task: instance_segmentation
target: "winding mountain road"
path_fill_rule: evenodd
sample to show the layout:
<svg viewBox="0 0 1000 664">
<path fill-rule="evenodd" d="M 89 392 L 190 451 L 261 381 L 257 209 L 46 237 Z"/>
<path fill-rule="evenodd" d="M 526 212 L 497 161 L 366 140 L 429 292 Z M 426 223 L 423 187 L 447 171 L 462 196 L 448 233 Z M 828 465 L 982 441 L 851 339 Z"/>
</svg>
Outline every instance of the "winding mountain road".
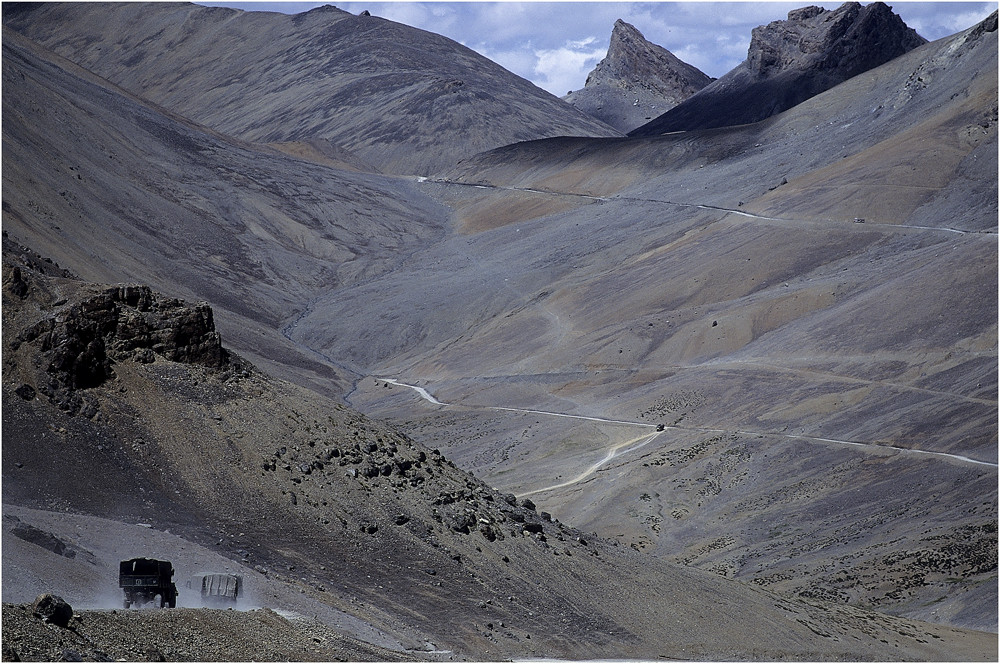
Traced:
<svg viewBox="0 0 1000 664">
<path fill-rule="evenodd" d="M 583 472 L 567 481 L 518 494 L 516 497 L 520 498 L 561 488 L 579 483 L 593 475 L 603 466 L 621 454 L 634 451 L 643 447 L 661 434 L 660 430 L 615 445 L 609 448 L 605 457 L 592 465 Z"/>
<path fill-rule="evenodd" d="M 482 183 L 474 183 L 445 179 L 418 177 L 416 182 L 428 182 L 439 184 L 470 187 L 482 189 L 521 192 L 566 197 L 576 197 L 597 202 L 620 201 L 631 201 L 716 211 L 734 214 L 763 221 L 800 224 L 807 220 L 765 216 L 737 209 L 705 204 L 681 202 L 616 195 L 612 196 L 601 196 L 572 192 L 562 192 L 525 187 L 506 186 Z M 860 229 L 875 227 L 893 230 L 900 229 L 919 230 L 996 238 L 999 231 L 974 231 L 950 227 L 936 227 L 913 225 L 871 222 L 855 224 Z"/>
<path fill-rule="evenodd" d="M 618 456 L 646 445 L 659 435 L 662 430 L 676 430 L 709 433 L 725 433 L 726 429 L 672 425 L 660 425 L 593 416 L 560 413 L 549 411 L 498 406 L 471 406 L 479 409 L 522 413 L 591 421 L 610 424 L 623 424 L 643 428 L 652 428 L 656 431 L 610 447 L 606 456 L 576 477 L 559 484 L 534 490 L 528 493 L 534 494 L 575 484 L 594 474 L 599 468 Z M 888 445 L 779 432 L 753 431 L 735 428 L 732 433 L 751 436 L 773 436 L 809 442 L 853 446 L 883 452 L 889 450 L 904 454 L 923 455 L 964 463 L 997 468 L 998 463 L 979 460 L 961 455 Z M 372 376 L 376 380 L 415 390 L 421 397 L 432 404 L 444 407 L 471 407 L 439 401 L 425 388 L 401 382 L 396 379 Z"/>
</svg>

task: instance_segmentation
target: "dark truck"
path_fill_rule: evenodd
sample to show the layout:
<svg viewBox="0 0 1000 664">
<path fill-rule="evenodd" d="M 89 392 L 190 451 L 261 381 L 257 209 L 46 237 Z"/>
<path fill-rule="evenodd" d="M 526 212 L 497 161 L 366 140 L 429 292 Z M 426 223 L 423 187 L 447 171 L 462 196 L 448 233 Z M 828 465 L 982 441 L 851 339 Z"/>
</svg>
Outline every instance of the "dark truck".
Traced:
<svg viewBox="0 0 1000 664">
<path fill-rule="evenodd" d="M 225 607 L 235 605 L 243 589 L 243 579 L 241 575 L 222 573 L 208 573 L 194 576 L 194 582 L 199 587 L 203 605 L 211 607 Z M 192 589 L 192 582 L 188 581 L 187 586 Z"/>
<path fill-rule="evenodd" d="M 174 571 L 170 562 L 144 558 L 136 558 L 120 562 L 119 586 L 124 590 L 124 608 L 129 608 L 132 604 L 141 605 L 152 602 L 159 596 L 159 608 L 167 607 L 176 608 L 177 586 L 171 581 Z"/>
</svg>

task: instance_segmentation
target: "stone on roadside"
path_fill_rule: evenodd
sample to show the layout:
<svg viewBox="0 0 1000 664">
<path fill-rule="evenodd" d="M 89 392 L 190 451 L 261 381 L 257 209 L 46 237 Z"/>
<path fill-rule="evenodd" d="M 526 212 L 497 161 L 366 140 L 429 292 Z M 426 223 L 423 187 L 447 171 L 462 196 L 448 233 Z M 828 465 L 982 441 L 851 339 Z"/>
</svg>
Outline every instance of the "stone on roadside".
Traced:
<svg viewBox="0 0 1000 664">
<path fill-rule="evenodd" d="M 62 597 L 47 593 L 43 593 L 37 597 L 32 606 L 32 612 L 45 622 L 64 627 L 68 626 L 69 622 L 73 615 L 73 609 Z"/>
</svg>

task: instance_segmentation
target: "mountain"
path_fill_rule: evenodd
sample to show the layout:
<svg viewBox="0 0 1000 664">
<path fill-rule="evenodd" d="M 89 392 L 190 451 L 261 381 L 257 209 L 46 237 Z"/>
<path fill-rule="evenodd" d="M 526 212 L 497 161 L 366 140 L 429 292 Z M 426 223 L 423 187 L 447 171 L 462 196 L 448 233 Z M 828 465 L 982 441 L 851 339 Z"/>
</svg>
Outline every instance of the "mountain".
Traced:
<svg viewBox="0 0 1000 664">
<path fill-rule="evenodd" d="M 607 55 L 588 76 L 583 89 L 569 93 L 564 99 L 578 108 L 623 132 L 628 132 L 675 106 L 710 83 L 712 79 L 696 68 L 681 61 L 669 51 L 646 40 L 635 27 L 619 19 L 615 22 Z"/>
<path fill-rule="evenodd" d="M 365 280 L 399 260 L 399 247 L 414 247 L 443 232 L 444 209 L 405 181 L 296 159 L 277 150 L 234 140 L 152 106 L 10 31 L 4 31 L 4 228 L 18 233 L 19 240 L 69 265 L 85 279 L 107 282 L 136 281 L 186 299 L 212 301 L 226 338 L 250 359 L 281 375 L 290 367 L 296 381 L 346 389 L 355 378 L 351 368 L 294 345 L 280 331 L 294 325 L 302 304 L 325 290 Z"/>
<path fill-rule="evenodd" d="M 849 1 L 834 11 L 812 6 L 790 11 L 786 21 L 775 21 L 753 30 L 747 59 L 733 70 L 704 88 L 680 105 L 632 132 L 636 136 L 649 136 L 662 133 L 752 123 L 781 112 L 852 77 L 884 63 L 926 42 L 909 27 L 881 1 L 864 6 Z"/>
<path fill-rule="evenodd" d="M 561 135 L 613 136 L 618 132 L 448 38 L 369 15 L 355 16 L 328 5 L 295 15 L 206 7 L 185 3 L 41 3 L 4 6 L 4 24 L 123 88 L 200 124 L 247 141 L 282 144 L 324 140 L 385 172 L 429 175 L 477 152 L 522 140 Z"/>
<path fill-rule="evenodd" d="M 227 135 L 125 89 L 7 28 L 3 36 L 3 635 L 5 658 L 87 657 L 194 659 L 514 659 L 518 658 L 994 660 L 996 655 L 997 401 L 997 35 L 995 18 L 916 49 L 758 123 L 650 137 L 559 137 L 515 143 L 472 156 L 428 179 L 372 173 L 369 159 L 325 138 L 271 146 Z M 173 561 L 182 593 L 178 611 L 119 611 L 116 562 L 138 554 Z M 242 573 L 248 588 L 245 612 L 202 608 L 182 583 L 203 570 Z M 24 605 L 43 591 L 64 595 L 79 616 L 69 630 L 40 624 Z M 265 33 L 288 17 L 251 11 L 242 20 Z M 233 635 L 231 645 L 203 637 L 212 625 Z"/>
<path fill-rule="evenodd" d="M 373 374 L 420 386 L 448 407 L 422 402 L 413 390 L 380 391 L 364 380 L 350 398 L 361 409 L 401 423 L 492 484 L 527 495 L 560 518 L 630 542 L 646 552 L 797 594 L 876 606 L 888 611 L 991 630 L 996 622 L 992 562 L 970 575 L 964 590 L 953 594 L 948 579 L 967 576 L 971 560 L 993 560 L 996 465 L 996 21 L 919 48 L 758 124 L 639 139 L 552 139 L 509 146 L 466 161 L 436 187 L 449 193 L 469 236 L 424 253 L 429 266 L 460 250 L 471 258 L 437 271 L 435 288 L 421 288 L 411 271 L 325 298 L 316 308 L 317 320 L 336 317 L 379 292 L 391 321 L 403 301 L 431 297 L 439 315 L 422 317 L 427 342 L 389 351 L 326 342 L 317 325 L 306 343 L 342 353 L 365 353 Z M 481 311 L 485 290 L 503 283 L 507 310 Z M 440 312 L 444 307 L 458 319 L 476 322 L 456 334 L 443 328 Z M 500 216 L 499 210 L 538 210 L 550 205 L 543 215 Z"/>
</svg>

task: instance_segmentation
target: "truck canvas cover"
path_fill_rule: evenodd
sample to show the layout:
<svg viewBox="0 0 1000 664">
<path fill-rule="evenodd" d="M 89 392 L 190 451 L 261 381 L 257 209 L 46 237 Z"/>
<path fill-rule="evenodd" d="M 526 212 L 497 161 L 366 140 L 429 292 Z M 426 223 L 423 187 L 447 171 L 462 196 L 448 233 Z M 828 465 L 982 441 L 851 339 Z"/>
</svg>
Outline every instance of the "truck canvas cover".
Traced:
<svg viewBox="0 0 1000 664">
<path fill-rule="evenodd" d="M 236 599 L 239 594 L 242 580 L 240 576 L 229 574 L 206 574 L 202 576 L 201 589 L 202 596 L 207 597 L 225 597 Z"/>
</svg>

